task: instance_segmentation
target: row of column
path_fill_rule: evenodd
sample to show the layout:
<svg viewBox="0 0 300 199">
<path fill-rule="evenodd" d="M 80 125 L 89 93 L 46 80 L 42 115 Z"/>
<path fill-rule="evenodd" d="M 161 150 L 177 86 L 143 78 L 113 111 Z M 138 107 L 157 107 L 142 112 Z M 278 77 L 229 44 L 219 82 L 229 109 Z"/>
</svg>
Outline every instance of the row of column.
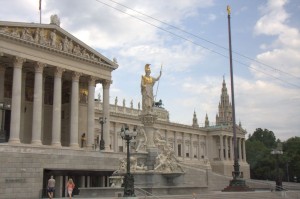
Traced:
<svg viewBox="0 0 300 199">
<path fill-rule="evenodd" d="M 220 159 L 223 160 L 234 160 L 234 150 L 233 143 L 234 141 L 232 136 L 222 135 L 220 135 Z M 245 143 L 245 139 L 243 138 L 237 138 L 237 144 L 236 142 L 238 149 L 238 157 L 240 161 L 246 161 L 246 154 Z M 229 141 L 229 146 L 228 144 Z M 224 145 L 225 142 L 225 147 Z M 230 158 L 229 156 L 230 153 Z"/>
<path fill-rule="evenodd" d="M 11 113 L 10 136 L 9 143 L 20 143 L 21 110 L 22 92 L 22 69 L 23 64 L 26 60 L 20 57 L 15 57 L 13 64 L 13 75 L 11 109 Z M 34 67 L 35 71 L 34 84 L 34 93 L 32 125 L 32 139 L 31 143 L 37 145 L 42 145 L 42 133 L 43 87 L 43 70 L 46 64 L 38 62 Z M 62 76 L 64 69 L 55 66 L 54 71 L 53 115 L 52 118 L 52 140 L 51 142 L 53 146 L 61 146 L 61 114 L 62 92 Z M 71 110 L 70 127 L 70 147 L 79 147 L 78 139 L 79 111 L 79 79 L 81 74 L 76 72 L 72 72 Z M 89 77 L 88 88 L 88 114 L 87 122 L 88 120 L 87 129 L 87 146 L 91 148 L 94 143 L 94 123 L 95 119 L 94 108 L 95 77 Z M 105 143 L 110 143 L 109 136 L 109 90 L 111 81 L 107 80 L 102 82 L 103 88 L 103 112 L 107 122 L 104 125 L 104 137 L 107 142 Z M 1 96 L 3 95 L 4 87 L 4 81 L 1 79 Z M 106 144 L 105 148 L 108 149 L 110 145 Z M 4 74 L 3 69 L 0 74 Z"/>
<path fill-rule="evenodd" d="M 205 140 L 202 140 L 200 135 L 197 136 L 197 141 L 196 139 L 197 145 L 197 150 L 196 154 L 194 154 L 194 143 L 193 134 L 188 134 L 181 132 L 174 132 L 173 139 L 174 137 L 174 147 L 175 155 L 178 156 L 178 134 L 181 135 L 182 139 L 181 156 L 184 159 L 188 158 L 191 159 L 196 159 L 200 160 L 202 155 L 205 156 L 207 156 L 206 151 L 206 138 L 205 136 Z M 188 137 L 189 139 L 189 151 L 186 151 L 186 141 L 185 137 Z M 166 142 L 168 142 L 169 136 L 168 132 L 166 130 L 165 135 Z M 189 153 L 189 157 L 186 157 L 186 153 L 188 152 Z M 194 155 L 198 156 L 195 158 L 194 157 Z M 189 136 L 184 136 L 187 135 Z"/>
</svg>

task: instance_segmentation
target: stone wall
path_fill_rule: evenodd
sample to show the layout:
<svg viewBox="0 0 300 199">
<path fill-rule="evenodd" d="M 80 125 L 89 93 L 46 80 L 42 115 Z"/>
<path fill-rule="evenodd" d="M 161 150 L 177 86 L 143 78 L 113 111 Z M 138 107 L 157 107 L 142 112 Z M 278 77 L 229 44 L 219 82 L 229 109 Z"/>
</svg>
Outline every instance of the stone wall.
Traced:
<svg viewBox="0 0 300 199">
<path fill-rule="evenodd" d="M 58 148 L 56 149 L 52 147 L 42 146 L 22 145 L 11 145 L 1 144 L 0 149 L 0 166 L 1 170 L 0 175 L 0 199 L 13 199 L 17 198 L 28 199 L 40 198 L 42 189 L 47 187 L 43 187 L 43 175 L 44 169 L 48 169 L 81 170 L 100 170 L 113 171 L 117 169 L 119 164 L 119 158 L 124 156 L 123 155 L 115 153 L 113 157 L 108 153 L 101 153 L 98 151 L 87 152 L 82 149 Z"/>
</svg>

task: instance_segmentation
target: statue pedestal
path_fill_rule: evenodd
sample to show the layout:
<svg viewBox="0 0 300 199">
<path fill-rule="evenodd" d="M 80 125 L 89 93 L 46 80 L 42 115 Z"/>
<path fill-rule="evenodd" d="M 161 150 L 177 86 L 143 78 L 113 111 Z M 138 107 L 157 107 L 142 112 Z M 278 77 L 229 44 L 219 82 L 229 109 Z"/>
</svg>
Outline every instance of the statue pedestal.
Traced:
<svg viewBox="0 0 300 199">
<path fill-rule="evenodd" d="M 139 115 L 139 118 L 144 126 L 144 128 L 147 138 L 147 142 L 146 144 L 147 148 L 156 148 L 155 144 L 154 143 L 153 137 L 154 133 L 154 125 L 157 119 L 157 115 L 156 115 L 149 113 L 141 113 L 143 114 Z"/>
<path fill-rule="evenodd" d="M 154 123 L 155 123 L 157 119 L 157 115 L 156 115 L 149 113 L 142 113 L 139 117 L 141 121 L 144 126 L 145 133 L 147 138 L 146 148 L 148 153 L 145 165 L 147 166 L 147 170 L 154 170 L 154 166 L 156 162 L 156 158 L 158 154 L 158 150 L 154 143 Z"/>
<path fill-rule="evenodd" d="M 145 164 L 147 166 L 147 170 L 154 170 L 154 169 L 156 162 L 156 158 L 158 155 L 158 148 L 147 148 L 147 152 L 148 152 L 147 158 Z"/>
</svg>

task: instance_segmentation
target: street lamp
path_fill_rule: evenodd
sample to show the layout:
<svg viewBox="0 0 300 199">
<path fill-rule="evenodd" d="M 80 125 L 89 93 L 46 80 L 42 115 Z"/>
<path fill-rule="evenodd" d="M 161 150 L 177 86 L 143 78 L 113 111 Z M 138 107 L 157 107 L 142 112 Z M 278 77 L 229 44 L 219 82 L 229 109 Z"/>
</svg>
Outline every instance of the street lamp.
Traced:
<svg viewBox="0 0 300 199">
<path fill-rule="evenodd" d="M 100 150 L 104 150 L 105 148 L 105 142 L 103 138 L 103 124 L 106 123 L 106 116 L 105 118 L 101 117 L 100 116 L 99 121 L 101 125 L 101 133 L 100 146 Z"/>
<path fill-rule="evenodd" d="M 129 144 L 131 139 L 135 138 L 137 134 L 136 127 L 134 127 L 133 132 L 130 132 L 129 128 L 126 124 L 124 129 L 123 126 L 122 126 L 120 134 L 123 140 L 126 140 L 127 146 L 127 173 L 125 174 L 124 181 L 124 193 L 123 197 L 135 197 L 134 188 L 134 177 L 130 172 L 130 155 Z"/>
<path fill-rule="evenodd" d="M 277 144 L 277 148 L 272 150 L 271 153 L 272 155 L 276 155 L 276 191 L 282 191 L 282 181 L 281 176 L 279 172 L 279 155 L 282 155 L 283 153 L 282 149 L 282 145 L 283 144 L 279 143 Z"/>
<path fill-rule="evenodd" d="M 0 131 L 0 143 L 7 142 L 7 138 L 5 128 L 4 130 L 5 118 L 5 112 L 6 110 L 10 110 L 11 106 L 11 105 L 4 102 L 0 102 L 0 109 L 2 112 L 1 130 Z"/>
</svg>

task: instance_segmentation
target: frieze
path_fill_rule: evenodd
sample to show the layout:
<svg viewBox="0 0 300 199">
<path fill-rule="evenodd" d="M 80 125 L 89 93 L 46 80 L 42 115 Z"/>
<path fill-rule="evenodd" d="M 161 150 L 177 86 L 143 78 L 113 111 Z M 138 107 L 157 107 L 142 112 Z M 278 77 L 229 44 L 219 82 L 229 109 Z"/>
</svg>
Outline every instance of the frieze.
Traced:
<svg viewBox="0 0 300 199">
<path fill-rule="evenodd" d="M 88 50 L 82 46 L 76 43 L 70 38 L 54 29 L 44 28 L 36 28 L 18 27 L 14 27 L 2 26 L 0 29 L 0 34 L 4 34 L 9 35 L 16 38 L 35 43 L 39 45 L 45 46 L 67 53 L 72 54 L 76 56 L 96 62 L 102 62 L 103 60 L 92 52 Z"/>
</svg>

